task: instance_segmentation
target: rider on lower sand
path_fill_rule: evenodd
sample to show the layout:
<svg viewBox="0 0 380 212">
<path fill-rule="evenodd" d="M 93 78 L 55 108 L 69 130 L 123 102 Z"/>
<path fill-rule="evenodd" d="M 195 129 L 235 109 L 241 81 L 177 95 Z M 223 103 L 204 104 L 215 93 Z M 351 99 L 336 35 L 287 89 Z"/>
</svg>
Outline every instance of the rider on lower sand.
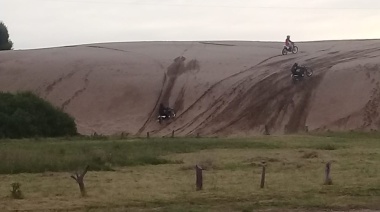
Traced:
<svg viewBox="0 0 380 212">
<path fill-rule="evenodd" d="M 285 45 L 289 51 L 293 48 L 293 43 L 290 39 L 290 35 L 287 35 L 287 37 L 285 41 Z"/>
<path fill-rule="evenodd" d="M 161 103 L 160 102 L 159 110 L 159 114 L 160 116 L 164 116 L 166 117 L 170 115 L 170 110 L 172 110 L 168 107 L 166 107 Z"/>
<path fill-rule="evenodd" d="M 300 66 L 296 63 L 294 63 L 291 69 L 292 74 L 295 75 L 299 76 L 303 76 L 305 71 L 303 67 Z"/>
</svg>

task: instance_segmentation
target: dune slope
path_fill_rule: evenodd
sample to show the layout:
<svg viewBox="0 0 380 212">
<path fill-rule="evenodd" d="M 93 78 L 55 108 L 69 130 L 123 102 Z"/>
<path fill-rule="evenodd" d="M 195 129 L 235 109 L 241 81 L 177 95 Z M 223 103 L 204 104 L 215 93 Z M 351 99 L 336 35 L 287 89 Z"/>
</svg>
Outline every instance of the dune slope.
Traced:
<svg viewBox="0 0 380 212">
<path fill-rule="evenodd" d="M 380 40 L 357 40 L 355 41 L 330 41 L 297 43 L 300 50 L 298 54 L 281 55 L 282 44 L 274 42 L 244 42 L 240 41 L 196 42 L 146 42 L 94 44 L 46 49 L 0 52 L 0 91 L 16 92 L 23 90 L 30 90 L 72 115 L 75 119 L 80 133 L 85 134 L 99 133 L 107 135 L 125 133 L 136 135 L 142 135 L 149 131 L 153 135 L 169 135 L 173 130 L 178 135 L 236 136 L 246 136 L 263 133 L 266 129 L 272 134 L 294 133 L 306 131 L 347 130 L 380 130 L 379 106 L 380 100 Z M 290 79 L 290 67 L 295 62 L 311 67 L 314 71 L 314 75 L 295 84 Z M 177 115 L 175 119 L 160 124 L 156 121 L 159 102 L 176 109 Z"/>
</svg>

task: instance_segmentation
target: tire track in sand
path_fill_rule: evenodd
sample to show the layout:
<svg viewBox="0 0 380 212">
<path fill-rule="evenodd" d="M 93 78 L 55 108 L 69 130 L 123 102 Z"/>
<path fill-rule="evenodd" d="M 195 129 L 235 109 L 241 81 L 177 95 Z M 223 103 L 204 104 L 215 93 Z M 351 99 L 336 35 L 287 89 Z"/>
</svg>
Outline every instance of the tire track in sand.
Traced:
<svg viewBox="0 0 380 212">
<path fill-rule="evenodd" d="M 144 130 L 153 117 L 153 115 L 157 109 L 159 104 L 159 101 L 163 93 L 165 84 L 167 79 L 166 74 L 165 72 L 163 78 L 162 82 L 162 86 L 161 86 L 159 94 L 156 100 L 152 110 L 149 113 L 148 117 L 140 128 L 136 134 L 137 136 L 141 134 Z M 133 54 L 142 55 L 149 58 L 155 63 L 157 64 L 160 69 L 163 69 L 164 67 L 162 63 L 150 56 L 145 54 L 133 52 L 130 51 L 113 48 L 111 48 L 99 46 L 90 45 L 85 47 L 96 48 L 122 52 L 125 53 L 129 53 Z"/>
<path fill-rule="evenodd" d="M 320 66 L 317 73 L 309 81 L 296 86 L 282 82 L 288 76 L 284 76 L 276 83 L 271 83 L 276 81 L 275 78 L 265 84 L 260 83 L 252 87 L 258 86 L 265 88 L 274 88 L 281 83 L 281 86 L 271 91 L 258 92 L 258 90 L 249 90 L 245 92 L 259 99 L 248 99 L 251 97 L 243 97 L 238 99 L 234 99 L 228 103 L 230 106 L 224 110 L 214 119 L 206 125 L 199 125 L 194 129 L 201 128 L 207 128 L 229 119 L 225 114 L 229 114 L 229 111 L 240 110 L 241 104 L 246 102 L 254 101 L 247 105 L 246 109 L 242 110 L 238 116 L 223 127 L 214 130 L 208 130 L 206 134 L 213 134 L 223 132 L 232 126 L 236 129 L 249 126 L 248 129 L 260 127 L 260 125 L 266 125 L 270 128 L 277 128 L 277 130 L 282 130 L 280 124 L 285 122 L 285 133 L 296 133 L 301 130 L 303 131 L 313 97 L 316 89 L 319 85 L 327 71 L 335 65 L 357 59 L 364 56 L 368 53 L 372 52 L 376 49 L 371 49 L 364 51 L 354 51 L 330 57 L 324 57 L 321 59 L 311 60 L 309 66 L 316 67 Z M 282 119 L 285 113 L 291 114 L 287 121 Z M 289 102 L 288 99 L 293 99 L 297 102 Z M 291 111 L 287 111 L 290 106 Z M 268 97 L 267 93 L 271 93 Z M 233 126 L 237 124 L 239 126 Z"/>
<path fill-rule="evenodd" d="M 45 89 L 45 93 L 44 98 L 46 99 L 55 88 L 58 85 L 64 81 L 70 78 L 77 72 L 77 68 L 81 62 L 82 61 L 77 61 L 79 62 L 74 63 L 73 71 L 72 71 L 67 74 L 60 77 L 52 82 L 53 83 L 48 84 L 46 88 Z"/>
<path fill-rule="evenodd" d="M 89 82 L 88 78 L 89 76 L 93 71 L 94 70 L 89 70 L 91 71 L 88 71 L 85 75 L 83 79 L 84 83 L 84 85 L 81 89 L 77 90 L 74 94 L 61 105 L 61 109 L 63 110 L 76 98 L 86 90 L 88 86 Z"/>
<path fill-rule="evenodd" d="M 200 66 L 197 60 L 193 59 L 186 63 L 185 62 L 186 58 L 182 56 L 178 56 L 180 57 L 175 58 L 171 65 L 169 65 L 165 74 L 166 79 L 163 83 L 162 89 L 160 94 L 157 100 L 156 105 L 153 109 L 150 116 L 142 127 L 138 130 L 137 135 L 140 135 L 146 128 L 149 123 L 153 118 L 153 113 L 157 111 L 157 108 L 159 103 L 163 103 L 165 105 L 169 105 L 169 100 L 171 96 L 171 94 L 175 84 L 178 77 L 190 71 L 196 70 L 200 70 Z M 176 102 L 180 102 L 179 98 L 178 100 L 177 98 Z"/>
<path fill-rule="evenodd" d="M 189 110 L 193 109 L 193 108 L 197 102 L 198 102 L 206 96 L 211 90 L 215 89 L 215 87 L 219 85 L 225 81 L 241 74 L 249 71 L 253 71 L 253 69 L 262 64 L 272 59 L 283 55 L 276 55 L 278 56 L 273 56 L 266 59 L 265 59 L 257 64 L 249 68 L 239 72 L 231 75 L 215 83 L 211 86 L 191 105 L 180 115 L 182 115 L 189 111 Z M 182 116 L 179 116 L 176 118 L 180 118 Z"/>
<path fill-rule="evenodd" d="M 245 69 L 220 80 L 211 86 L 197 99 L 184 111 L 178 116 L 177 115 L 176 120 L 180 119 L 182 117 L 196 106 L 202 99 L 206 98 L 209 93 L 210 95 L 210 93 L 224 82 L 235 77 L 245 73 L 248 72 L 252 71 L 259 66 L 270 60 L 274 58 L 280 57 L 283 55 L 276 55 L 267 58 L 263 60 L 251 67 L 247 69 Z M 185 129 L 196 121 L 197 118 L 195 118 L 175 130 L 175 132 L 177 132 Z M 208 111 L 206 110 L 197 116 L 198 118 Z M 293 60 L 293 58 L 288 58 L 283 61 Z M 165 126 L 170 126 L 173 122 Z M 161 131 L 163 128 L 157 131 L 157 132 Z"/>
<path fill-rule="evenodd" d="M 327 57 L 317 58 L 308 61 L 310 66 L 321 66 L 318 71 L 319 77 L 314 76 L 311 83 L 308 84 L 309 88 L 305 88 L 305 92 L 299 93 L 301 99 L 293 108 L 294 111 L 291 116 L 287 124 L 286 131 L 291 133 L 299 131 L 303 126 L 307 116 L 308 110 L 313 92 L 318 86 L 323 77 L 325 72 L 335 65 L 341 63 L 357 59 L 359 57 L 369 53 L 373 53 L 374 51 L 378 51 L 378 48 L 373 48 L 371 49 L 348 52 L 344 54 L 340 54 L 332 56 L 328 55 Z M 178 133 L 184 132 L 189 127 L 201 119 L 206 115 L 207 117 L 186 134 L 190 134 L 203 126 L 205 122 L 208 122 L 216 116 L 215 113 L 221 110 L 224 106 L 223 106 L 229 97 L 224 97 L 224 100 L 219 98 L 206 109 L 188 122 L 175 130 Z M 237 122 L 242 118 L 248 114 L 244 113 L 237 119 L 226 126 L 219 129 L 214 133 L 220 132 Z M 273 117 L 267 120 L 267 124 L 274 126 L 279 121 Z M 286 61 L 282 60 L 269 64 L 269 66 L 275 67 Z M 281 103 L 281 105 L 278 111 L 275 112 L 278 114 L 283 113 L 281 108 L 285 108 L 289 107 Z M 215 83 L 210 89 L 205 92 L 205 95 L 215 86 Z M 220 96 L 228 95 L 232 98 L 232 94 L 226 93 Z M 204 96 L 201 96 L 192 106 L 203 98 Z M 270 59 L 268 58 L 257 65 L 262 64 Z M 243 99 L 236 102 L 244 102 Z M 230 89 L 236 90 L 234 86 Z M 289 75 L 284 76 L 285 80 Z M 298 93 L 294 90 L 293 94 Z M 286 99 L 280 101 L 286 102 Z M 189 107 L 186 112 L 192 108 Z M 277 90 L 281 93 L 281 89 Z M 184 111 L 181 115 L 185 115 Z M 271 98 L 266 99 L 271 101 Z M 227 80 L 224 79 L 220 81 Z M 245 77 L 249 78 L 250 76 Z M 251 70 L 249 69 L 245 71 Z"/>
</svg>

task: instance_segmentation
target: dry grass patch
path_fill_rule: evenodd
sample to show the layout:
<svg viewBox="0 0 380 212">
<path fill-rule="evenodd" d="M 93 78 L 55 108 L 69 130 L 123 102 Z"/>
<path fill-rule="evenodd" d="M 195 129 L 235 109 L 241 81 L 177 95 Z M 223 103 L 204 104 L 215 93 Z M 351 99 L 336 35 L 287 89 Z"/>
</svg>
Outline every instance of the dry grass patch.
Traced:
<svg viewBox="0 0 380 212">
<path fill-rule="evenodd" d="M 313 151 L 309 152 L 303 152 L 303 156 L 302 154 L 301 158 L 311 159 L 309 158 L 318 158 L 318 153 L 316 151 Z"/>
<path fill-rule="evenodd" d="M 174 149 L 170 152 L 163 150 L 159 142 L 154 144 L 149 151 L 154 152 L 157 157 L 170 161 L 182 161 L 182 163 L 137 166 L 123 166 L 113 167 L 114 171 L 89 171 L 84 179 L 88 196 L 84 198 L 80 197 L 78 186 L 70 177 L 69 172 L 51 172 L 28 174 L 0 175 L 0 209 L 9 210 L 22 210 L 39 211 L 46 210 L 79 211 L 217 211 L 254 211 L 265 208 L 272 208 L 290 211 L 294 208 L 370 208 L 380 209 L 380 184 L 378 176 L 380 176 L 380 142 L 365 139 L 361 140 L 331 141 L 338 142 L 347 147 L 332 151 L 324 150 L 312 150 L 325 137 L 306 137 L 304 142 L 293 137 L 266 137 L 268 140 L 266 145 L 249 144 L 256 141 L 245 139 L 238 144 L 219 144 L 213 140 L 209 145 L 196 143 L 198 150 L 190 146 L 183 149 Z M 15 201 L 9 197 L 9 185 L 13 182 L 20 182 L 25 199 Z M 203 190 L 198 192 L 195 188 L 195 174 L 194 167 L 197 163 L 204 167 Z M 335 185 L 327 186 L 323 185 L 325 163 L 332 160 L 331 175 Z M 261 161 L 267 161 L 265 189 L 260 189 Z M 105 156 L 101 151 L 95 155 Z M 165 148 L 172 143 L 164 143 Z M 280 148 L 273 148 L 273 143 Z M 154 148 L 161 148 L 157 152 Z M 312 156 L 317 152 L 317 157 Z"/>
</svg>

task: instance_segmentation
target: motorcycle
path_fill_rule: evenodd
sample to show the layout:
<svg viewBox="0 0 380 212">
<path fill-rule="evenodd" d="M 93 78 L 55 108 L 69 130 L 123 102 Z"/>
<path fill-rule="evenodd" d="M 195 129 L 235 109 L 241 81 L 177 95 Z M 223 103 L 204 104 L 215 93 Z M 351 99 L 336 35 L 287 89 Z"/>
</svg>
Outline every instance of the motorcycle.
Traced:
<svg viewBox="0 0 380 212">
<path fill-rule="evenodd" d="M 169 110 L 168 108 L 165 115 L 159 115 L 157 119 L 157 121 L 161 124 L 163 120 L 168 120 L 174 118 L 175 118 L 176 114 L 175 114 L 174 110 L 169 108 Z"/>
<path fill-rule="evenodd" d="M 292 43 L 292 47 L 290 47 L 288 48 L 285 44 L 283 49 L 282 51 L 282 55 L 286 55 L 289 51 L 290 52 L 294 54 L 296 54 L 298 51 L 298 47 L 294 44 L 296 43 Z"/>
<path fill-rule="evenodd" d="M 300 68 L 299 74 L 293 74 L 292 72 L 291 77 L 293 80 L 293 82 L 296 82 L 302 80 L 305 76 L 310 77 L 313 75 L 313 69 L 309 67 L 305 66 L 300 66 L 299 70 Z"/>
</svg>

